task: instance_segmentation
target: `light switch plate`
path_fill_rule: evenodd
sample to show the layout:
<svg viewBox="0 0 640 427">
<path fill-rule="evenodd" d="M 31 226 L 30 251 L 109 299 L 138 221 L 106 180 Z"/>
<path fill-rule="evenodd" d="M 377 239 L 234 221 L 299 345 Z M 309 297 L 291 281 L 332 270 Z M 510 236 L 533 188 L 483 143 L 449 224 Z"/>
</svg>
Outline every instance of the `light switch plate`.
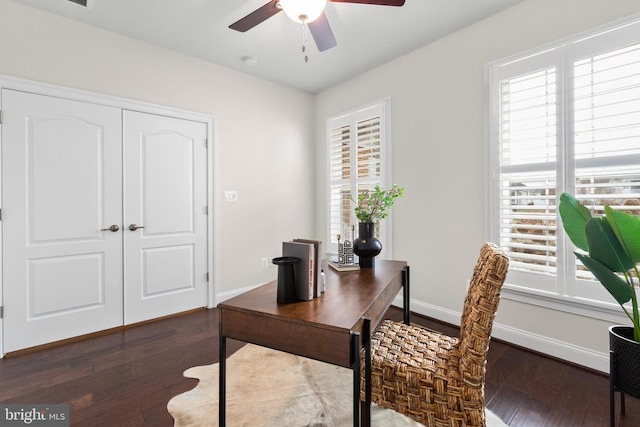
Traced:
<svg viewBox="0 0 640 427">
<path fill-rule="evenodd" d="M 224 200 L 230 202 L 237 202 L 238 200 L 238 195 L 237 191 L 233 190 L 227 190 L 225 191 L 224 192 Z"/>
</svg>

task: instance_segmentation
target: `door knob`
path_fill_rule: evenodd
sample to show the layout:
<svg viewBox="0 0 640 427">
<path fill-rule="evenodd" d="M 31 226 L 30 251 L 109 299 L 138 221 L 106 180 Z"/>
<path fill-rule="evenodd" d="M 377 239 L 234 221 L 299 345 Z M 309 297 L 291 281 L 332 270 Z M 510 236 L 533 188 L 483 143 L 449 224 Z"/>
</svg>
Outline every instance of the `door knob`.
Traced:
<svg viewBox="0 0 640 427">
<path fill-rule="evenodd" d="M 119 226 L 115 224 L 114 224 L 107 228 L 102 228 L 101 231 L 108 231 L 115 232 L 119 231 Z"/>
<path fill-rule="evenodd" d="M 135 224 L 131 224 L 128 228 L 132 231 L 136 231 L 138 229 L 144 228 L 144 226 L 139 226 Z"/>
</svg>

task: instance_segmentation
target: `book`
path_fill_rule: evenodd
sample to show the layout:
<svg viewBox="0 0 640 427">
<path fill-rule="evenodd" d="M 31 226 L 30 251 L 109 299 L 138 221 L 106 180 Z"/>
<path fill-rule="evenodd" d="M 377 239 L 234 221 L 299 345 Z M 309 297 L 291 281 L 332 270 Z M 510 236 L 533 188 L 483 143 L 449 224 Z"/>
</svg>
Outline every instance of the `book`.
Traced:
<svg viewBox="0 0 640 427">
<path fill-rule="evenodd" d="M 360 266 L 357 264 L 338 264 L 337 262 L 333 261 L 329 261 L 328 263 L 330 267 L 331 267 L 337 271 L 343 272 L 346 271 L 355 271 L 360 270 Z"/>
<path fill-rule="evenodd" d="M 313 244 L 298 242 L 283 242 L 282 251 L 282 256 L 287 256 L 296 257 L 300 259 L 296 266 L 295 272 L 296 288 L 296 297 L 300 300 L 308 301 L 314 299 L 314 281 L 315 275 L 314 271 L 315 253 Z"/>
<path fill-rule="evenodd" d="M 302 239 L 298 238 L 293 240 L 293 242 L 306 243 L 314 245 L 314 289 L 313 293 L 314 297 L 318 297 L 320 293 L 319 287 L 320 281 L 320 272 L 321 252 L 322 242 L 317 240 L 307 239 Z"/>
</svg>

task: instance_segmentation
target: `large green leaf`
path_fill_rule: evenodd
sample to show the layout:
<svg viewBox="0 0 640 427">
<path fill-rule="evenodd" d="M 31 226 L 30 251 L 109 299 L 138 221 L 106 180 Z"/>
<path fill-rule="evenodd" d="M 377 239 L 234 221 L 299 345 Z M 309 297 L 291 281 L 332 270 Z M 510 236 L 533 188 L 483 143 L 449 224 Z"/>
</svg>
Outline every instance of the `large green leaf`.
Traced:
<svg viewBox="0 0 640 427">
<path fill-rule="evenodd" d="M 632 297 L 632 293 L 634 290 L 628 285 L 624 279 L 617 275 L 600 262 L 586 255 L 575 253 L 578 258 L 594 275 L 621 306 L 629 301 Z"/>
<path fill-rule="evenodd" d="M 608 222 L 612 228 L 625 251 L 632 259 L 634 263 L 640 262 L 640 217 L 635 216 L 625 212 L 618 211 L 608 206 L 605 207 L 606 217 Z"/>
<path fill-rule="evenodd" d="M 564 193 L 560 196 L 559 211 L 565 231 L 575 246 L 585 251 L 588 251 L 585 229 L 587 223 L 591 218 L 591 214 L 589 210 L 581 204 L 578 201 L 574 196 L 568 193 Z"/>
<path fill-rule="evenodd" d="M 627 254 L 619 242 L 613 229 L 609 223 L 605 218 L 597 217 L 589 220 L 585 228 L 589 256 L 603 264 L 612 271 L 617 272 L 624 272 L 634 267 L 635 263 Z"/>
</svg>

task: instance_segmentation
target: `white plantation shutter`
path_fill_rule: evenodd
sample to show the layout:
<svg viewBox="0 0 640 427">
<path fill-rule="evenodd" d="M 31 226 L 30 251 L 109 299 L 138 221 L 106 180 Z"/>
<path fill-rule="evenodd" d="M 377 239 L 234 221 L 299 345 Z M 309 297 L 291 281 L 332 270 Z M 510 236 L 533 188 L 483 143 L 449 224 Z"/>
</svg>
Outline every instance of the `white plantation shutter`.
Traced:
<svg viewBox="0 0 640 427">
<path fill-rule="evenodd" d="M 510 258 L 512 270 L 543 275 L 556 275 L 556 243 L 555 230 L 556 222 L 555 193 L 556 183 L 557 75 L 555 67 L 546 69 L 500 82 L 500 115 L 499 166 L 500 170 L 499 209 L 500 244 Z M 541 289 L 552 290 L 555 282 L 546 280 Z"/>
<path fill-rule="evenodd" d="M 358 192 L 372 189 L 377 185 L 386 188 L 389 174 L 388 143 L 386 122 L 389 100 L 364 107 L 330 119 L 327 123 L 329 183 L 329 234 L 328 239 L 330 251 L 337 243 L 337 235 L 340 234 L 342 239 L 347 238 L 351 239 L 351 226 L 355 227 L 355 233 L 357 238 L 357 221 L 354 210 Z M 383 250 L 389 246 L 390 236 L 385 233 L 384 220 L 376 228 L 377 237 L 382 240 L 386 240 L 387 245 L 383 244 Z"/>
<path fill-rule="evenodd" d="M 382 168 L 381 155 L 381 118 L 376 116 L 356 123 L 357 129 L 356 155 L 357 177 L 358 180 L 370 180 L 380 182 Z"/>
<path fill-rule="evenodd" d="M 573 100 L 574 156 L 575 160 L 574 193 L 581 202 L 590 208 L 593 214 L 602 215 L 605 205 L 640 216 L 640 40 L 633 44 L 574 60 Z M 592 275 L 577 260 L 573 260 L 576 281 L 575 294 L 586 298 L 597 299 L 603 291 Z M 585 40 L 578 49 L 587 52 L 594 47 L 593 40 Z"/>
<path fill-rule="evenodd" d="M 330 236 L 332 236 L 332 240 L 336 240 L 337 234 L 344 235 L 343 225 L 351 223 L 351 199 L 352 195 L 351 184 L 351 127 L 348 125 L 343 125 L 329 130 L 329 146 L 330 190 Z"/>
<path fill-rule="evenodd" d="M 626 157 L 640 154 L 640 147 L 637 142 L 640 135 L 640 43 L 629 47 L 576 61 L 574 67 L 574 109 L 575 155 L 576 159 L 593 159 L 597 158 Z"/>
<path fill-rule="evenodd" d="M 597 215 L 602 215 L 605 204 L 640 216 L 640 22 L 561 44 L 534 55 L 528 54 L 521 59 L 508 61 L 490 66 L 491 106 L 489 167 L 494 172 L 490 180 L 489 223 L 489 238 L 502 246 L 511 258 L 507 289 L 575 299 L 587 304 L 614 303 L 613 299 L 583 266 L 576 260 L 573 247 L 565 236 L 556 207 L 558 197 L 563 191 L 574 194 Z"/>
<path fill-rule="evenodd" d="M 373 190 L 376 184 L 384 187 L 385 185 L 381 178 L 382 169 L 381 146 L 381 119 L 378 115 L 356 123 L 357 134 L 356 149 L 356 163 L 357 171 L 356 186 L 358 193 Z M 378 239 L 382 239 L 381 232 L 382 223 L 377 220 L 375 230 L 375 235 Z"/>
</svg>

